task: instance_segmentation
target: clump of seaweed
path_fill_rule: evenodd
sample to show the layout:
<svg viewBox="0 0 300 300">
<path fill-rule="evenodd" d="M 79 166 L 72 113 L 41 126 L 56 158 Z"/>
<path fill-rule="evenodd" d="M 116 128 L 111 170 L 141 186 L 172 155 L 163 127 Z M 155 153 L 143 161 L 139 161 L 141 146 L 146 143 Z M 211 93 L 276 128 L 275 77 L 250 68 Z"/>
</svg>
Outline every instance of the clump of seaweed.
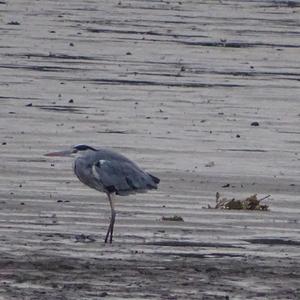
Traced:
<svg viewBox="0 0 300 300">
<path fill-rule="evenodd" d="M 181 216 L 173 215 L 175 216 L 167 217 L 163 216 L 162 219 L 162 221 L 177 221 L 184 222 L 184 220 Z"/>
<path fill-rule="evenodd" d="M 264 200 L 270 197 L 272 195 L 268 195 L 260 199 L 257 198 L 257 194 L 254 194 L 246 198 L 241 200 L 233 198 L 232 199 L 228 199 L 224 197 L 221 197 L 220 193 L 218 191 L 216 194 L 216 203 L 215 207 L 208 205 L 209 210 L 210 209 L 223 209 L 250 210 L 261 210 L 265 211 L 269 210 L 269 206 L 261 203 Z"/>
</svg>

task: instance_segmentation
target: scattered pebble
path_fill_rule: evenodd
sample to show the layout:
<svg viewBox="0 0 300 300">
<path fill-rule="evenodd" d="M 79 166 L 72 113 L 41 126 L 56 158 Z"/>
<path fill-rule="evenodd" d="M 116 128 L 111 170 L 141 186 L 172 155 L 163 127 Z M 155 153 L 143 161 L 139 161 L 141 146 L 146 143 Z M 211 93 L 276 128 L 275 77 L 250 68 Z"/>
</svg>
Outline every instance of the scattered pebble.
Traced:
<svg viewBox="0 0 300 300">
<path fill-rule="evenodd" d="M 74 101 L 75 100 L 71 99 L 67 102 L 72 103 L 74 103 Z"/>
<path fill-rule="evenodd" d="M 76 242 L 80 242 L 85 243 L 95 242 L 96 241 L 95 238 L 91 237 L 93 236 L 82 234 L 77 234 L 79 235 L 75 235 L 75 238 Z"/>
<path fill-rule="evenodd" d="M 214 161 L 210 161 L 212 162 L 207 162 L 209 163 L 205 164 L 205 167 L 211 167 L 215 166 L 215 165 Z"/>
<path fill-rule="evenodd" d="M 104 297 L 108 296 L 108 293 L 107 292 L 103 292 L 99 294 L 99 297 Z"/>
<path fill-rule="evenodd" d="M 252 121 L 251 126 L 259 126 L 259 124 L 256 120 L 255 122 L 253 122 Z"/>
<path fill-rule="evenodd" d="M 24 105 L 27 107 L 32 107 L 34 105 L 31 103 Z"/>
<path fill-rule="evenodd" d="M 63 200 L 59 199 L 58 201 L 57 199 L 57 203 L 63 203 L 61 202 L 66 203 L 71 202 L 68 200 Z"/>
<path fill-rule="evenodd" d="M 20 25 L 20 23 L 16 21 L 10 21 L 12 22 L 8 22 L 7 25 Z"/>
<path fill-rule="evenodd" d="M 226 188 L 231 186 L 230 185 L 229 183 L 224 185 L 223 184 L 222 188 Z"/>
</svg>

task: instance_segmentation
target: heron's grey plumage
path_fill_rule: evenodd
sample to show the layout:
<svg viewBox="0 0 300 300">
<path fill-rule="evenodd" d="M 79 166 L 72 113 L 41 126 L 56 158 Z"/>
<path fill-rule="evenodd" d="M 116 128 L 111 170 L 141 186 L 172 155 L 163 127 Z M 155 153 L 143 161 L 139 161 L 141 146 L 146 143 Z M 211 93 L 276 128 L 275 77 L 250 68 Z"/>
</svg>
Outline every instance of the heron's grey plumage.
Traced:
<svg viewBox="0 0 300 300">
<path fill-rule="evenodd" d="M 81 181 L 90 187 L 103 192 L 110 193 L 115 192 L 116 194 L 121 196 L 140 192 L 145 192 L 151 189 L 157 189 L 157 184 L 159 183 L 159 179 L 141 169 L 133 162 L 124 156 L 111 150 L 105 149 L 97 149 L 96 151 L 90 150 L 86 154 L 77 158 L 74 163 L 74 172 Z"/>
<path fill-rule="evenodd" d="M 116 212 L 115 214 L 113 196 L 114 194 L 123 196 L 135 193 L 147 192 L 147 190 L 156 189 L 160 180 L 156 177 L 144 171 L 133 162 L 124 156 L 118 153 L 108 149 L 96 149 L 87 145 L 82 144 L 72 147 L 70 151 L 65 151 L 50 153 L 46 155 L 51 156 L 65 156 L 77 153 L 82 154 L 75 161 L 73 166 L 74 172 L 81 182 L 90 187 L 99 191 L 107 193 L 111 209 L 111 219 L 106 236 L 105 241 L 106 243 L 110 236 L 110 242 L 112 242 L 113 232 Z"/>
</svg>

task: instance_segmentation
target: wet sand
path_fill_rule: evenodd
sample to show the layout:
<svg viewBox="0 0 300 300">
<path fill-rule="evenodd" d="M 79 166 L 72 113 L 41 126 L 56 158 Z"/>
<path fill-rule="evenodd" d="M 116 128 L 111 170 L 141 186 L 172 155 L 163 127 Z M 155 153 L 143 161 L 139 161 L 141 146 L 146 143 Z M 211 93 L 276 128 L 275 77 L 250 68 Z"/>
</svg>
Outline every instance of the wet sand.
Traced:
<svg viewBox="0 0 300 300">
<path fill-rule="evenodd" d="M 300 132 L 300 58 L 299 23 L 300 5 L 295 1 L 181 1 L 176 2 L 140 1 L 0 1 L 0 187 L 0 299 L 7 299 L 171 299 L 300 299 L 300 261 L 299 142 Z M 103 241 L 109 220 L 109 205 L 105 195 L 83 186 L 72 174 L 72 160 L 45 158 L 43 153 L 60 150 L 77 143 L 108 147 L 121 152 L 161 179 L 160 187 L 157 192 L 118 198 L 116 206 L 118 212 L 113 245 L 105 245 Z M 240 211 L 207 209 L 208 205 L 214 206 L 216 191 L 226 197 L 240 199 L 256 193 L 261 197 L 271 194 L 266 201 L 271 211 Z M 184 222 L 162 221 L 163 217 L 176 216 L 182 216 Z"/>
</svg>

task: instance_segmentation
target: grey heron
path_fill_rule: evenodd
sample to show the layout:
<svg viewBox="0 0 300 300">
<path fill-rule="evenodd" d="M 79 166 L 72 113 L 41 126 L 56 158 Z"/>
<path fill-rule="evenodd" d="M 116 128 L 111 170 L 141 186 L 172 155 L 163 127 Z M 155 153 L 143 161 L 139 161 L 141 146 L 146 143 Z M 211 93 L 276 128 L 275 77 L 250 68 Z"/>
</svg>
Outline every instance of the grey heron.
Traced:
<svg viewBox="0 0 300 300">
<path fill-rule="evenodd" d="M 49 156 L 76 156 L 73 166 L 73 169 L 75 174 L 81 182 L 90 187 L 106 194 L 110 203 L 111 213 L 110 223 L 107 232 L 105 239 L 106 244 L 108 240 L 112 243 L 115 219 L 116 215 L 114 201 L 114 195 L 118 195 L 123 196 L 131 194 L 145 192 L 152 189 L 157 189 L 160 179 L 144 171 L 136 164 L 121 154 L 108 149 L 101 148 L 97 149 L 87 145 L 82 144 L 78 144 L 65 151 L 53 152 L 44 155 Z"/>
</svg>

